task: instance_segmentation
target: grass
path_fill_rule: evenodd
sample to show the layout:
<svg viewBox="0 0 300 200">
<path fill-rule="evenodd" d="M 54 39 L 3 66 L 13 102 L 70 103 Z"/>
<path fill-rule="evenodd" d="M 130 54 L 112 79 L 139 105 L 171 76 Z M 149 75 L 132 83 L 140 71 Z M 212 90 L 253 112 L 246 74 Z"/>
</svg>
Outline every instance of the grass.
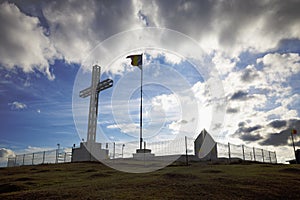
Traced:
<svg viewBox="0 0 300 200">
<path fill-rule="evenodd" d="M 300 183 L 300 165 L 243 164 L 236 164 L 228 165 L 224 164 L 214 165 L 199 163 L 193 163 L 189 166 L 179 165 L 172 165 L 168 167 L 154 172 L 141 174 L 133 174 L 117 171 L 106 166 L 100 163 L 68 163 L 64 164 L 57 164 L 33 166 L 25 166 L 9 168 L 0 168 L 0 199 L 300 199 L 299 187 Z"/>
</svg>

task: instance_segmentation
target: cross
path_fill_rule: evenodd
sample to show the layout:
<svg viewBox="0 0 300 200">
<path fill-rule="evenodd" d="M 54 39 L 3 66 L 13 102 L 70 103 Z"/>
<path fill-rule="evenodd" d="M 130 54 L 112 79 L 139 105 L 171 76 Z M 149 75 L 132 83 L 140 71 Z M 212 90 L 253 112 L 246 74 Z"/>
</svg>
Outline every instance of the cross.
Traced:
<svg viewBox="0 0 300 200">
<path fill-rule="evenodd" d="M 83 98 L 90 96 L 90 103 L 89 110 L 88 125 L 87 140 L 87 144 L 91 144 L 95 143 L 96 139 L 97 116 L 98 114 L 98 100 L 100 91 L 107 89 L 113 86 L 113 80 L 109 79 L 100 82 L 100 79 L 101 67 L 97 65 L 96 64 L 93 68 L 92 75 L 91 86 L 81 91 L 80 90 L 79 96 Z"/>
</svg>

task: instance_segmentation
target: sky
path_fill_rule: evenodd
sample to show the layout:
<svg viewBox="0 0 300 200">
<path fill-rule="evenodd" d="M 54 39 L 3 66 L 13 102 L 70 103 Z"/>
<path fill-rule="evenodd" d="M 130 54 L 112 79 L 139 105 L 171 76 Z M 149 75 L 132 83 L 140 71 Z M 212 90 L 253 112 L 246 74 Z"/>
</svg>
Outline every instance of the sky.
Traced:
<svg viewBox="0 0 300 200">
<path fill-rule="evenodd" d="M 163 141 L 185 136 L 194 137 L 204 128 L 210 132 L 215 140 L 222 143 L 242 144 L 275 151 L 280 163 L 293 158 L 293 151 L 290 134 L 291 129 L 295 128 L 299 132 L 295 137 L 295 145 L 300 148 L 300 24 L 299 1 L 260 0 L 248 1 L 230 0 L 226 1 L 216 0 L 190 1 L 177 0 L 153 1 L 103 1 L 86 0 L 52 1 L 17 0 L 13 1 L 0 1 L 0 106 L 0 156 L 3 161 L 13 154 L 39 151 L 56 148 L 58 143 L 64 147 L 78 146 L 81 140 L 86 139 L 87 117 L 89 98 L 79 98 L 79 91 L 90 86 L 91 69 L 94 64 L 101 65 L 101 80 L 112 78 L 115 86 L 100 93 L 97 140 L 121 142 L 138 140 L 139 122 L 140 69 L 132 66 L 126 56 L 143 53 L 143 72 L 144 78 L 143 103 L 144 136 L 147 141 Z"/>
</svg>

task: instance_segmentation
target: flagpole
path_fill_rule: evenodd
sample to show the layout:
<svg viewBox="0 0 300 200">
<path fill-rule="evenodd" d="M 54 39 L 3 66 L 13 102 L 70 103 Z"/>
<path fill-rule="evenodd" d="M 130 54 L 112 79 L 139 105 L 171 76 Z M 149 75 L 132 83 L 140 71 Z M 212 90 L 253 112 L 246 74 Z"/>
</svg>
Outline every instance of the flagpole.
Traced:
<svg viewBox="0 0 300 200">
<path fill-rule="evenodd" d="M 143 65 L 141 68 L 141 87 L 140 87 L 141 89 L 140 94 L 141 92 L 140 97 L 140 149 L 142 149 L 143 138 L 142 137 L 142 121 L 143 123 L 142 116 L 142 101 L 143 103 L 142 96 L 142 92 L 143 88 L 142 90 L 143 86 L 142 88 L 143 84 Z M 143 59 L 142 61 L 142 66 L 143 64 Z"/>
<path fill-rule="evenodd" d="M 297 164 L 297 159 L 295 147 L 293 134 L 293 130 L 291 131 L 292 141 L 294 152 L 296 164 Z"/>
</svg>

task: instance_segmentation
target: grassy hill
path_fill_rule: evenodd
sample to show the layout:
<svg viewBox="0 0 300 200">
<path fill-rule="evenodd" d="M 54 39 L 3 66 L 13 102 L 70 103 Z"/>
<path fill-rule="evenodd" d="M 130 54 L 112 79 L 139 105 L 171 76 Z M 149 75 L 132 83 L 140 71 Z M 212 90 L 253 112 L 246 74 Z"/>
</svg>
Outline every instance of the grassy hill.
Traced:
<svg viewBox="0 0 300 200">
<path fill-rule="evenodd" d="M 300 165 L 243 164 L 219 165 L 212 165 L 200 163 L 193 163 L 189 166 L 177 165 L 172 165 L 168 167 L 154 172 L 142 174 L 133 174 L 120 172 L 105 166 L 100 163 L 69 163 L 65 164 L 57 164 L 33 166 L 25 166 L 10 168 L 0 168 L 0 199 L 300 199 Z"/>
</svg>

